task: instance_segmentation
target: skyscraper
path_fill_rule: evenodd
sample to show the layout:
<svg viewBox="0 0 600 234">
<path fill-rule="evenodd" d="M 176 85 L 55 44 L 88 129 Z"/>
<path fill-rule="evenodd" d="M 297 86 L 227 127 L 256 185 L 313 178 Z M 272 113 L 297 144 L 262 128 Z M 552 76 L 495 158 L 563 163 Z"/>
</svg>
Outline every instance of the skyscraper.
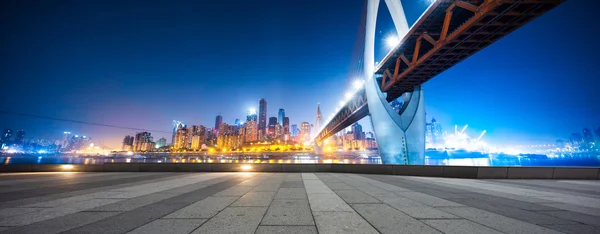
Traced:
<svg viewBox="0 0 600 234">
<path fill-rule="evenodd" d="M 61 144 L 61 149 L 66 149 L 69 145 L 69 141 L 71 137 L 71 132 L 64 132 L 63 134 L 63 138 Z"/>
<path fill-rule="evenodd" d="M 278 122 L 275 126 L 274 135 L 275 138 L 280 139 L 282 136 L 283 129 L 282 124 L 281 126 Z"/>
<path fill-rule="evenodd" d="M 276 135 L 276 131 L 275 133 L 277 122 L 277 117 L 271 117 L 269 118 L 268 129 L 268 135 L 272 137 Z"/>
<path fill-rule="evenodd" d="M 238 119 L 236 118 L 234 122 L 234 125 L 239 127 L 241 124 L 241 123 L 240 119 Z"/>
<path fill-rule="evenodd" d="M 320 109 L 320 105 L 321 104 L 317 103 L 316 118 L 315 124 L 314 126 L 315 132 L 314 134 L 315 136 L 319 133 L 315 131 L 319 131 L 322 126 L 322 118 Z"/>
<path fill-rule="evenodd" d="M 283 122 L 283 134 L 285 135 L 290 133 L 289 122 L 289 117 L 284 117 Z"/>
<path fill-rule="evenodd" d="M 172 139 L 171 144 L 173 145 L 175 144 L 176 132 L 177 130 L 182 128 L 186 126 L 180 121 L 174 120 L 173 121 L 173 128 Z"/>
<path fill-rule="evenodd" d="M 278 112 L 278 122 L 281 126 L 285 125 L 283 123 L 283 121 L 285 117 L 285 110 L 281 108 L 280 108 Z"/>
<path fill-rule="evenodd" d="M 265 98 L 261 98 L 259 102 L 259 107 L 258 126 L 259 136 L 262 136 L 263 138 L 266 136 L 265 132 L 266 132 L 267 104 L 267 102 Z M 263 139 L 258 139 L 261 140 Z"/>
<path fill-rule="evenodd" d="M 253 142 L 258 140 L 257 135 L 258 137 L 257 130 L 257 122 L 253 120 L 252 120 L 245 123 L 245 129 L 244 134 L 245 132 L 244 141 L 247 142 Z"/>
<path fill-rule="evenodd" d="M 300 131 L 297 125 L 298 124 L 295 124 L 291 125 L 291 136 L 295 137 L 299 135 Z"/>
<path fill-rule="evenodd" d="M 154 149 L 154 143 L 150 132 L 138 132 L 135 137 L 134 142 L 134 151 L 138 152 L 139 151 L 150 151 Z"/>
<path fill-rule="evenodd" d="M 187 149 L 188 145 L 188 140 L 189 142 L 188 136 L 189 138 L 188 129 L 185 127 L 178 129 L 176 133 L 176 137 L 174 142 L 173 147 L 174 150 L 178 150 Z"/>
<path fill-rule="evenodd" d="M 353 133 L 354 139 L 355 140 L 364 140 L 363 137 L 362 126 L 356 122 L 351 127 Z"/>
<path fill-rule="evenodd" d="M 220 133 L 219 130 L 222 123 L 223 123 L 223 119 L 221 115 L 220 114 L 216 116 L 215 123 L 215 129 L 217 129 L 217 135 L 221 134 Z"/>
<path fill-rule="evenodd" d="M 310 140 L 311 131 L 310 128 L 310 124 L 307 122 L 303 122 L 301 123 L 300 132 L 300 139 L 302 142 Z"/>
<path fill-rule="evenodd" d="M 134 137 L 129 135 L 126 135 L 123 140 L 122 150 L 125 151 L 131 151 L 133 148 L 134 141 Z"/>
</svg>

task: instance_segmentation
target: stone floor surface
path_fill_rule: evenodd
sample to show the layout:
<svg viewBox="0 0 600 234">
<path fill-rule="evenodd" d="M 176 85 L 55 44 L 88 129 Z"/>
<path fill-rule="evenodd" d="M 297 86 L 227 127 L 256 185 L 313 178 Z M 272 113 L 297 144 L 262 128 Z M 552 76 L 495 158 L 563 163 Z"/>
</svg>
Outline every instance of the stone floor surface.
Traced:
<svg viewBox="0 0 600 234">
<path fill-rule="evenodd" d="M 520 233 L 524 234 L 553 233 L 600 233 L 600 181 L 558 180 L 483 180 L 326 173 L 12 173 L 0 175 L 0 233 L 103 233 L 157 233 L 213 233 L 217 234 L 236 233 L 260 234 L 275 233 L 454 233 L 458 234 L 477 233 Z"/>
</svg>

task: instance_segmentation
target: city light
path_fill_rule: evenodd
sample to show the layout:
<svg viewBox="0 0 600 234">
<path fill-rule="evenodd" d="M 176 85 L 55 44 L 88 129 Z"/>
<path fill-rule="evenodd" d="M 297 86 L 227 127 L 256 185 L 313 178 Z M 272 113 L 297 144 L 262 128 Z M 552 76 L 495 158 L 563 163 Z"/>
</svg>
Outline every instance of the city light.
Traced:
<svg viewBox="0 0 600 234">
<path fill-rule="evenodd" d="M 73 165 L 61 165 L 61 167 L 60 168 L 64 170 L 70 170 L 74 168 Z"/>
<path fill-rule="evenodd" d="M 249 108 L 248 112 L 251 116 L 252 115 L 257 113 L 255 108 Z"/>
<path fill-rule="evenodd" d="M 363 83 L 364 83 L 364 81 L 360 79 L 358 79 L 353 82 L 353 86 L 356 90 L 357 89 L 361 88 Z"/>
<path fill-rule="evenodd" d="M 389 35 L 384 39 L 385 41 L 386 48 L 391 49 L 395 48 L 400 42 L 400 39 L 395 35 Z"/>
<path fill-rule="evenodd" d="M 252 166 L 250 165 L 242 165 L 240 168 L 243 170 L 251 170 L 252 168 Z"/>
</svg>

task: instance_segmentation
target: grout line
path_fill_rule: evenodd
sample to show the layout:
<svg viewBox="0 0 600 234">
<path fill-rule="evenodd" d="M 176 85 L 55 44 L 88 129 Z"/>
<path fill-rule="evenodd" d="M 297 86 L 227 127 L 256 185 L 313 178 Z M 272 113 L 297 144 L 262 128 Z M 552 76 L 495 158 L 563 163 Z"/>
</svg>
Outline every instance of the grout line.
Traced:
<svg viewBox="0 0 600 234">
<path fill-rule="evenodd" d="M 237 201 L 242 197 L 249 192 L 249 191 L 245 193 L 244 194 L 244 195 L 239 196 L 239 197 L 227 206 L 209 218 L 204 221 L 201 225 L 189 232 L 190 233 L 192 233 L 197 230 L 203 226 L 215 217 L 224 210 L 231 206 L 231 204 L 235 203 Z M 252 174 L 254 175 L 246 180 L 244 180 L 237 184 L 226 189 L 229 189 L 239 185 L 240 184 L 244 182 L 252 179 L 258 177 L 265 175 L 263 174 Z M 256 185 L 251 188 L 253 188 L 265 181 L 263 179 L 261 182 Z M 206 198 L 211 197 L 216 194 L 216 193 L 212 195 Z M 225 191 L 223 190 L 222 190 L 218 192 Z M 246 187 L 251 187 L 249 186 L 248 186 Z"/>
<path fill-rule="evenodd" d="M 279 188 L 283 182 L 283 180 L 279 185 L 276 192 L 275 193 L 272 198 L 269 205 L 265 211 L 265 212 L 260 219 L 257 226 L 256 227 L 253 233 L 256 233 L 258 229 L 261 225 L 262 221 L 266 215 L 268 211 L 271 207 L 279 189 Z M 286 173 L 284 178 L 285 180 L 285 176 L 286 178 L 288 174 Z M 263 205 L 262 207 L 264 207 Z"/>
</svg>

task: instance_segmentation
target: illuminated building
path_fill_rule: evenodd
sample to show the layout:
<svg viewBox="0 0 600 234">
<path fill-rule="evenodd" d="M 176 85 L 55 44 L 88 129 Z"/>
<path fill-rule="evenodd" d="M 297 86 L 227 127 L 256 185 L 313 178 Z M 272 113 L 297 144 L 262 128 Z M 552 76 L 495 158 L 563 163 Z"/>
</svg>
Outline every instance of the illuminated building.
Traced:
<svg viewBox="0 0 600 234">
<path fill-rule="evenodd" d="M 265 98 L 262 98 L 259 102 L 259 107 L 258 126 L 259 136 L 261 139 L 259 140 L 263 140 L 262 138 L 266 137 L 266 129 L 267 103 Z"/>
<path fill-rule="evenodd" d="M 229 143 L 231 136 L 240 136 L 239 139 L 241 141 L 245 140 L 240 135 L 240 127 L 233 125 L 229 125 L 223 122 L 220 126 L 219 135 L 217 138 L 217 147 L 219 147 L 219 143 L 220 141 L 222 146 L 224 144 L 228 146 L 231 145 L 237 145 L 232 143 L 231 144 Z"/>
<path fill-rule="evenodd" d="M 188 148 L 190 149 L 197 150 L 201 149 L 202 145 L 206 143 L 207 138 L 207 134 L 206 127 L 205 127 L 201 125 L 194 125 L 189 128 L 187 133 L 188 135 L 187 141 L 188 143 Z"/>
<path fill-rule="evenodd" d="M 87 145 L 89 145 L 89 143 L 91 140 L 91 138 L 84 136 L 75 135 L 70 139 L 69 146 L 69 150 L 73 151 L 77 151 L 81 150 Z"/>
<path fill-rule="evenodd" d="M 163 137 L 159 139 L 156 143 L 156 148 L 160 148 L 166 146 L 167 146 L 167 142 L 166 138 Z"/>
<path fill-rule="evenodd" d="M 194 143 L 192 142 L 194 136 L 199 136 L 198 138 L 200 146 L 206 142 L 207 136 L 206 128 L 202 125 L 194 125 L 188 128 L 188 130 L 187 135 L 188 133 L 187 142 L 187 148 L 195 149 L 192 145 Z M 195 148 L 198 149 L 200 148 Z"/>
<path fill-rule="evenodd" d="M 16 134 L 15 140 L 15 144 L 23 144 L 25 140 L 25 132 L 22 128 L 21 130 L 18 130 Z"/>
<path fill-rule="evenodd" d="M 300 132 L 300 141 L 304 142 L 310 140 L 311 131 L 310 126 L 311 125 L 307 122 L 303 122 L 301 123 Z"/>
<path fill-rule="evenodd" d="M 589 149 L 595 147 L 595 144 L 594 139 L 591 131 L 589 128 L 585 128 L 582 130 L 583 134 L 583 145 L 586 146 L 584 147 Z"/>
<path fill-rule="evenodd" d="M 244 134 L 243 134 L 245 143 L 246 142 L 254 142 L 258 140 L 258 129 L 257 122 L 255 121 L 247 121 L 244 128 Z"/>
<path fill-rule="evenodd" d="M 215 146 L 217 141 L 216 131 L 218 130 L 211 128 L 207 130 L 206 144 L 211 146 Z"/>
<path fill-rule="evenodd" d="M 228 134 L 230 134 L 239 135 L 240 133 L 240 129 L 241 127 L 237 125 L 229 125 L 228 128 Z"/>
<path fill-rule="evenodd" d="M 247 112 L 246 122 L 251 121 L 257 122 L 258 120 L 257 121 L 257 116 L 256 109 L 252 108 L 250 108 Z"/>
<path fill-rule="evenodd" d="M 191 139 L 191 145 L 190 149 L 195 150 L 200 150 L 202 146 L 203 143 L 204 145 L 204 140 L 201 136 L 197 135 L 193 135 Z"/>
<path fill-rule="evenodd" d="M 185 126 L 181 121 L 173 120 L 173 128 L 172 139 L 171 144 L 175 145 L 176 132 L 177 130 L 185 127 Z"/>
<path fill-rule="evenodd" d="M 13 133 L 12 129 L 5 129 L 5 130 L 2 136 L 1 140 L 3 144 L 7 144 L 11 141 L 12 135 L 12 131 Z"/>
<path fill-rule="evenodd" d="M 370 150 L 374 150 L 378 148 L 377 145 L 376 140 L 372 137 L 367 137 L 365 140 L 365 144 L 364 148 Z"/>
<path fill-rule="evenodd" d="M 285 110 L 281 108 L 280 110 L 279 108 L 278 115 L 278 119 L 277 117 L 278 122 L 277 123 L 282 126 L 285 124 L 283 124 L 283 120 L 285 117 Z"/>
<path fill-rule="evenodd" d="M 283 122 L 283 135 L 289 135 L 290 133 L 289 117 L 284 117 Z"/>
<path fill-rule="evenodd" d="M 220 129 L 221 124 L 222 126 L 223 120 L 223 119 L 221 115 L 220 114 L 216 116 L 215 123 L 215 129 L 217 130 L 216 135 L 219 136 L 217 135 L 221 134 Z"/>
<path fill-rule="evenodd" d="M 124 151 L 132 151 L 134 142 L 134 137 L 129 135 L 126 135 L 123 140 L 122 149 Z"/>
<path fill-rule="evenodd" d="M 68 146 L 71 133 L 72 132 L 64 132 L 63 135 L 62 141 L 60 143 L 60 149 L 66 149 Z"/>
<path fill-rule="evenodd" d="M 183 150 L 188 148 L 189 144 L 189 138 L 188 129 L 185 127 L 177 130 L 176 135 L 175 141 L 173 145 L 173 149 L 176 150 Z"/>
<path fill-rule="evenodd" d="M 283 134 L 282 135 L 283 131 L 283 127 L 278 123 L 275 125 L 275 129 L 274 133 L 275 131 L 274 137 L 278 139 L 282 138 Z"/>
<path fill-rule="evenodd" d="M 300 130 L 297 125 L 298 124 L 294 124 L 292 125 L 291 126 L 291 135 L 292 137 L 296 137 L 300 134 Z"/>
<path fill-rule="evenodd" d="M 224 123 L 223 123 L 221 124 L 220 124 L 218 132 L 217 137 L 221 135 L 222 134 L 230 134 L 229 132 L 229 128 L 228 124 Z"/>
<path fill-rule="evenodd" d="M 572 133 L 570 137 L 570 141 L 573 147 L 573 148 L 577 148 L 577 149 L 583 146 L 583 138 L 581 134 L 579 133 Z"/>
<path fill-rule="evenodd" d="M 277 117 L 271 117 L 269 118 L 268 129 L 268 136 L 270 137 L 274 137 L 276 135 L 275 131 L 275 127 L 277 123 Z"/>
<path fill-rule="evenodd" d="M 217 142 L 217 147 L 221 149 L 228 150 L 233 150 L 241 148 L 243 139 L 241 135 L 240 135 L 223 134 L 218 137 Z"/>
<path fill-rule="evenodd" d="M 362 126 L 357 122 L 352 125 L 351 126 L 352 131 L 355 140 L 363 140 L 364 138 L 363 134 L 364 134 L 362 130 Z"/>
<path fill-rule="evenodd" d="M 318 133 L 318 132 L 322 126 L 322 118 L 320 109 L 320 105 L 321 104 L 317 103 L 316 117 L 315 126 L 315 137 Z"/>
<path fill-rule="evenodd" d="M 155 147 L 154 148 L 154 143 L 150 132 L 137 132 L 134 141 L 133 151 L 140 152 L 145 152 L 152 151 Z"/>
</svg>

